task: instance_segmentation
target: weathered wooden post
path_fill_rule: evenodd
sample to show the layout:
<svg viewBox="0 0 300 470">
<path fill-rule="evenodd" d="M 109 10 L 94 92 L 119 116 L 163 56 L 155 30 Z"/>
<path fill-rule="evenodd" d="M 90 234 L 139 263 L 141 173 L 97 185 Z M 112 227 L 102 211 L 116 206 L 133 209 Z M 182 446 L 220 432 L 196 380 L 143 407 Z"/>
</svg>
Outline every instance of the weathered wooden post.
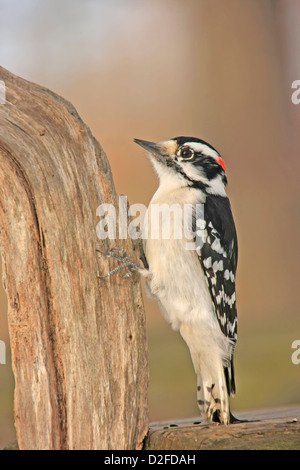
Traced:
<svg viewBox="0 0 300 470">
<path fill-rule="evenodd" d="M 3 261 L 3 280 L 7 292 L 9 308 L 8 316 L 15 380 L 15 422 L 20 449 L 139 449 L 148 428 L 147 392 L 148 378 L 147 349 L 145 345 L 145 318 L 138 276 L 127 279 L 115 276 L 113 280 L 102 280 L 97 277 L 100 272 L 106 272 L 114 266 L 113 260 L 98 256 L 96 248 L 112 248 L 113 241 L 98 239 L 96 235 L 97 218 L 96 209 L 103 202 L 117 206 L 118 200 L 106 155 L 72 105 L 49 90 L 28 82 L 0 68 L 0 79 L 5 85 L 6 101 L 0 105 L 0 244 Z M 139 263 L 138 248 L 131 239 L 116 241 L 117 246 L 126 250 L 129 257 Z"/>
</svg>

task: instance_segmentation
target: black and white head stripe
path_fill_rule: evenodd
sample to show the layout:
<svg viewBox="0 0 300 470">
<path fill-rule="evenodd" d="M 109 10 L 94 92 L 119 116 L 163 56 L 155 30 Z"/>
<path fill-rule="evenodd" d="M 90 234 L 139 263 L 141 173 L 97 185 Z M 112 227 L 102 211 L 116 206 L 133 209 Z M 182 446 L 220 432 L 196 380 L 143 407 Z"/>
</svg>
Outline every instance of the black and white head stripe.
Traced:
<svg viewBox="0 0 300 470">
<path fill-rule="evenodd" d="M 206 153 L 210 151 L 213 151 L 216 155 L 220 156 L 219 152 L 211 145 L 205 141 L 201 139 L 193 137 L 186 137 L 180 136 L 182 137 L 176 137 L 171 140 L 173 140 L 177 142 L 178 148 L 179 148 L 185 145 L 191 146 L 193 145 L 195 150 L 197 151 L 201 151 L 201 149 Z"/>
<path fill-rule="evenodd" d="M 207 180 L 208 182 L 220 176 L 224 185 L 227 183 L 225 164 L 218 151 L 208 143 L 200 139 L 189 137 L 178 137 L 174 139 L 177 143 L 178 147 L 176 157 L 177 163 L 184 171 L 188 178 L 195 181 L 200 180 Z"/>
<path fill-rule="evenodd" d="M 176 137 L 169 140 L 156 143 L 135 139 L 136 142 L 149 152 L 154 167 L 160 179 L 160 182 L 164 181 L 164 184 L 170 184 L 172 180 L 173 187 L 178 182 L 180 187 L 184 185 L 204 190 L 207 186 L 207 191 L 212 194 L 226 195 L 225 191 L 225 187 L 227 183 L 226 172 L 224 161 L 217 150 L 205 141 L 194 137 Z"/>
</svg>

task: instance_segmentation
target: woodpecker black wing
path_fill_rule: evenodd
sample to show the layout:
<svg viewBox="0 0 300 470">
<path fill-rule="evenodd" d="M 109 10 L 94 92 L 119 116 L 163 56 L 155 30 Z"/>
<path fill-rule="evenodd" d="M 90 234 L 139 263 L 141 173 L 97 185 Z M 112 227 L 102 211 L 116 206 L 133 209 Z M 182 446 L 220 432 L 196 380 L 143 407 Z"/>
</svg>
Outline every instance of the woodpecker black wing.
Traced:
<svg viewBox="0 0 300 470">
<path fill-rule="evenodd" d="M 204 206 L 204 210 L 202 215 L 203 221 L 198 230 L 198 254 L 203 270 L 205 274 L 218 321 L 221 329 L 224 334 L 232 340 L 236 341 L 237 323 L 236 296 L 235 295 L 235 279 L 237 264 L 237 239 L 236 232 L 229 201 L 227 197 L 208 195 Z"/>
<path fill-rule="evenodd" d="M 200 220 L 197 224 L 200 230 L 198 228 L 197 242 L 199 259 L 206 277 L 207 283 L 209 289 L 217 319 L 222 332 L 235 343 L 237 336 L 237 315 L 235 285 L 235 279 L 237 264 L 238 253 L 236 232 L 230 205 L 228 198 L 214 195 L 207 195 L 207 199 Z M 230 367 L 224 369 L 229 394 L 235 392 L 234 375 L 232 361 Z"/>
</svg>

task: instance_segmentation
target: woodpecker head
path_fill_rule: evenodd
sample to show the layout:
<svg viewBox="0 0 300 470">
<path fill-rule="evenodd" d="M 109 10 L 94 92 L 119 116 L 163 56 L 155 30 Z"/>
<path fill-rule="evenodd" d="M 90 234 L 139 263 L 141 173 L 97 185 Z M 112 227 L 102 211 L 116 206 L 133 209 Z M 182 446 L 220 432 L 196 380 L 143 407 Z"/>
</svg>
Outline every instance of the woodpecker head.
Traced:
<svg viewBox="0 0 300 470">
<path fill-rule="evenodd" d="M 172 180 L 173 184 L 180 186 L 195 187 L 206 187 L 208 191 L 215 194 L 224 193 L 227 182 L 225 164 L 218 151 L 206 142 L 200 139 L 192 137 L 177 137 L 170 140 L 156 143 L 135 139 L 135 142 L 149 152 L 151 160 L 160 180 L 160 184 L 164 184 L 168 180 Z"/>
</svg>

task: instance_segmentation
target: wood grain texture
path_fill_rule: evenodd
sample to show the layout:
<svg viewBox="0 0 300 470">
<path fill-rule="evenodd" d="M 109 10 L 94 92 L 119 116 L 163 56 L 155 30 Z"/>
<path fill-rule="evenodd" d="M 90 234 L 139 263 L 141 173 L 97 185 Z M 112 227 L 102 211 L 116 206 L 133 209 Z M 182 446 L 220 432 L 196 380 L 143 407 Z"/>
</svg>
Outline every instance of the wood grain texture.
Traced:
<svg viewBox="0 0 300 470">
<path fill-rule="evenodd" d="M 156 455 L 162 449 L 168 456 L 170 450 L 178 451 L 225 450 L 300 450 L 300 406 L 276 409 L 262 410 L 236 414 L 241 419 L 246 419 L 250 421 L 226 426 L 214 425 L 202 425 L 196 420 L 183 420 L 155 423 L 150 424 L 150 430 L 144 442 L 144 448 L 146 452 L 156 451 Z M 18 450 L 18 443 L 14 441 L 7 445 L 3 450 Z M 143 458 L 147 458 L 144 453 Z"/>
<path fill-rule="evenodd" d="M 300 450 L 300 406 L 277 409 L 261 410 L 249 412 L 237 413 L 237 418 L 241 420 L 249 420 L 246 422 L 242 422 L 226 426 L 222 426 L 217 424 L 205 425 L 199 423 L 196 418 L 193 420 L 183 420 L 161 423 L 155 423 L 151 424 L 149 434 L 145 440 L 144 449 L 149 451 L 154 450 Z"/>
<path fill-rule="evenodd" d="M 128 257 L 139 263 L 138 248 L 132 240 L 99 240 L 96 235 L 97 218 L 96 209 L 103 202 L 117 205 L 118 200 L 108 160 L 102 149 L 71 104 L 47 89 L 26 81 L 0 67 L 0 78 L 6 85 L 6 104 L 0 105 L 0 245 L 3 262 L 3 280 L 8 298 L 8 316 L 15 382 L 15 422 L 19 447 L 23 449 L 131 449 L 140 448 L 148 427 L 147 389 L 148 385 L 148 364 L 145 334 L 145 318 L 139 281 L 136 275 L 126 279 L 116 276 L 110 280 L 100 280 L 97 276 L 116 266 L 116 261 L 108 259 L 96 252 L 96 248 L 105 249 L 117 246 L 126 249 Z"/>
</svg>

